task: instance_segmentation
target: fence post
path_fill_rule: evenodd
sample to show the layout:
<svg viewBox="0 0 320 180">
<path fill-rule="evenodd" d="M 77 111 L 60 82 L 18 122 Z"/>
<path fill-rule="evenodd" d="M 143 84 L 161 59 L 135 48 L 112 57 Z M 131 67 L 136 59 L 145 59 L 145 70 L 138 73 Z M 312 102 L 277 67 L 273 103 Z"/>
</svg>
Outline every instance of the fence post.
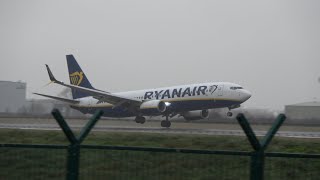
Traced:
<svg viewBox="0 0 320 180">
<path fill-rule="evenodd" d="M 265 157 L 263 149 L 258 151 L 254 151 L 251 157 L 250 174 L 250 179 L 253 180 L 263 180 L 264 174 L 264 159 Z"/>
<path fill-rule="evenodd" d="M 79 172 L 79 167 L 80 149 L 80 145 L 98 120 L 99 120 L 103 113 L 103 111 L 98 111 L 91 117 L 89 121 L 86 125 L 81 131 L 79 136 L 77 138 L 65 120 L 62 116 L 58 109 L 53 109 L 52 114 L 63 131 L 70 143 L 68 147 L 67 164 L 67 170 L 66 179 L 69 180 L 78 180 Z"/>
<path fill-rule="evenodd" d="M 69 180 L 76 180 L 78 179 L 79 171 L 79 167 L 80 149 L 80 144 L 76 143 L 72 143 L 74 144 L 70 144 L 68 148 L 67 168 L 67 175 L 66 179 Z"/>
<path fill-rule="evenodd" d="M 241 112 L 237 117 L 237 119 L 240 125 L 244 131 L 251 145 L 254 150 L 252 153 L 250 167 L 250 180 L 263 180 L 264 178 L 264 169 L 265 151 L 269 144 L 280 127 L 286 118 L 284 114 L 280 114 L 269 130 L 264 138 L 260 144 L 260 142 L 257 138 L 250 125 L 245 117 Z"/>
</svg>

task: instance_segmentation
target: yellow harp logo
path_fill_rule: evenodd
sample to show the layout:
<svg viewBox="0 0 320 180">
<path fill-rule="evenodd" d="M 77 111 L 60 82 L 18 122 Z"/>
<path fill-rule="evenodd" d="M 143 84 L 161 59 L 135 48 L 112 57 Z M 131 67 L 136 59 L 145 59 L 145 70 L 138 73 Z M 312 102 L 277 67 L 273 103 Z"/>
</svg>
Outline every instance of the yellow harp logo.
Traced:
<svg viewBox="0 0 320 180">
<path fill-rule="evenodd" d="M 79 86 L 81 83 L 83 79 L 83 72 L 75 72 L 71 74 L 70 75 L 70 80 L 72 85 L 75 85 Z"/>
</svg>

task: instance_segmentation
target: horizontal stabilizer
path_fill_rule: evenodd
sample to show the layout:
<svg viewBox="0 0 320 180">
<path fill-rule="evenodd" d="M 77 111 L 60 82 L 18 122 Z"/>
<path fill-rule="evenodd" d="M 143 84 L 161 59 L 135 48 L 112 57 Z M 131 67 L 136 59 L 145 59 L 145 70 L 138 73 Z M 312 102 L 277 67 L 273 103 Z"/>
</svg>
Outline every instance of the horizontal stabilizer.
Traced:
<svg viewBox="0 0 320 180">
<path fill-rule="evenodd" d="M 39 95 L 45 97 L 51 98 L 56 100 L 66 102 L 72 104 L 77 104 L 80 102 L 76 100 L 63 98 L 54 96 L 46 95 L 45 94 L 33 93 L 34 94 Z"/>
</svg>

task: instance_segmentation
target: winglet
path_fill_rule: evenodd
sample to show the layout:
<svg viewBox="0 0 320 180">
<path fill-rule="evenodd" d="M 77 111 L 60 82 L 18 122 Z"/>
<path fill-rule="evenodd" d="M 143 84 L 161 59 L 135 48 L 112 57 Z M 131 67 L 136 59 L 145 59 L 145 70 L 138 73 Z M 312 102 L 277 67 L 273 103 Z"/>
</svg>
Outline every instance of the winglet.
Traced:
<svg viewBox="0 0 320 180">
<path fill-rule="evenodd" d="M 58 81 L 56 80 L 48 65 L 46 63 L 46 66 L 50 80 L 54 82 Z"/>
</svg>

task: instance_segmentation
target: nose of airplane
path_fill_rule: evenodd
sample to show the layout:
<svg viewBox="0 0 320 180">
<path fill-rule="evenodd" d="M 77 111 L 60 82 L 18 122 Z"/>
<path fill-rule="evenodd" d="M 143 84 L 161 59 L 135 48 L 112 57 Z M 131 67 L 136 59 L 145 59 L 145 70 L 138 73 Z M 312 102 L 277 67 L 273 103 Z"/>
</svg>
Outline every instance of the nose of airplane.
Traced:
<svg viewBox="0 0 320 180">
<path fill-rule="evenodd" d="M 249 99 L 251 96 L 252 95 L 251 92 L 250 92 L 247 90 L 243 90 L 243 96 L 242 94 L 243 102 Z"/>
</svg>

